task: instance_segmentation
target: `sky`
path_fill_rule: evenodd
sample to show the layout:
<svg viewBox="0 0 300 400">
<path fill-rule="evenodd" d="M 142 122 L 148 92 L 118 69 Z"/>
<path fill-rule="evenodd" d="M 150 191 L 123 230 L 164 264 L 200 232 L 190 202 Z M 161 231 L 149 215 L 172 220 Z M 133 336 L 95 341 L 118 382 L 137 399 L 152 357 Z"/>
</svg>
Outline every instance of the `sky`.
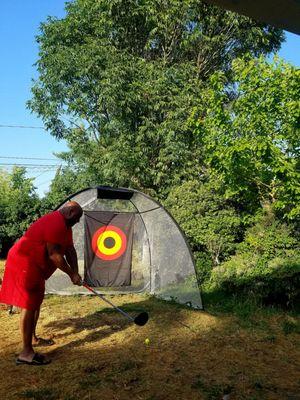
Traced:
<svg viewBox="0 0 300 400">
<path fill-rule="evenodd" d="M 34 183 L 40 196 L 43 196 L 48 189 L 56 170 L 55 165 L 59 165 L 59 160 L 53 154 L 68 150 L 64 140 L 58 141 L 42 129 L 9 128 L 4 126 L 22 126 L 43 127 L 42 121 L 30 112 L 26 107 L 26 103 L 31 97 L 30 90 L 33 78 L 38 77 L 34 64 L 38 57 L 38 48 L 35 38 L 39 31 L 39 24 L 46 20 L 47 16 L 55 16 L 59 18 L 64 17 L 64 0 L 1 0 L 0 5 L 1 22 L 0 27 L 0 45 L 1 51 L 0 74 L 0 168 L 10 168 L 1 164 L 13 163 L 40 164 L 51 165 L 51 171 L 42 168 L 28 169 L 28 176 L 35 177 Z M 300 36 L 286 32 L 286 40 L 278 54 L 283 58 L 296 66 L 300 67 Z M 50 160 L 34 160 L 34 158 L 41 158 Z M 20 157 L 19 159 L 9 157 Z"/>
<path fill-rule="evenodd" d="M 64 17 L 64 0 L 1 0 L 0 5 L 1 22 L 0 27 L 0 45 L 1 51 L 0 74 L 0 163 L 11 163 L 44 164 L 51 165 L 60 163 L 50 160 L 34 160 L 1 158 L 4 157 L 55 158 L 53 153 L 68 150 L 64 141 L 58 141 L 42 129 L 32 129 L 10 128 L 1 127 L 2 125 L 43 127 L 43 123 L 26 108 L 26 103 L 31 97 L 30 89 L 32 84 L 32 79 L 38 76 L 34 65 L 38 56 L 38 47 L 34 38 L 38 34 L 40 22 L 45 21 L 48 15 L 60 17 Z M 56 171 L 56 167 L 51 167 L 51 171 L 46 172 L 44 168 L 28 169 L 28 176 L 37 177 L 34 182 L 40 197 L 47 190 Z"/>
</svg>

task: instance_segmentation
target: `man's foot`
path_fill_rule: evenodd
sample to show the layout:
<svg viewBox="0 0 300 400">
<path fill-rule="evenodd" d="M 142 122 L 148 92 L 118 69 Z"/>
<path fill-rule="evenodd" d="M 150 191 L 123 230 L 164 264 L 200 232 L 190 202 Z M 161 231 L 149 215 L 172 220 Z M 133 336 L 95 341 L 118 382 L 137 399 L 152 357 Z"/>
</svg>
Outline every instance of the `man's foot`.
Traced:
<svg viewBox="0 0 300 400">
<path fill-rule="evenodd" d="M 26 360 L 19 357 L 16 360 L 16 365 L 23 365 L 21 364 L 29 365 L 33 365 L 37 366 L 46 365 L 51 363 L 51 360 L 46 358 L 44 355 L 38 353 L 34 353 L 34 355 L 32 359 L 30 360 Z"/>
<path fill-rule="evenodd" d="M 34 338 L 33 337 L 32 344 L 34 346 L 51 346 L 55 344 L 54 340 L 51 338 L 47 339 L 43 338 L 38 337 Z"/>
</svg>

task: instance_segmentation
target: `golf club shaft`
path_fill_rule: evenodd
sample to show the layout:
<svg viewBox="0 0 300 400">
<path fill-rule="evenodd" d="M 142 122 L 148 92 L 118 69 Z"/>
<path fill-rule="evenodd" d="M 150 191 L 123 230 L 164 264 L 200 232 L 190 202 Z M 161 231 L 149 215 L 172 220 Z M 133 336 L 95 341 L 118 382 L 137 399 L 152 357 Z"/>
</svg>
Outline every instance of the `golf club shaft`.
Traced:
<svg viewBox="0 0 300 400">
<path fill-rule="evenodd" d="M 124 316 L 132 322 L 134 322 L 134 318 L 133 318 L 128 314 L 118 307 L 116 306 L 108 300 L 102 295 L 98 293 L 93 289 L 90 287 L 84 282 L 81 284 L 87 289 L 92 292 L 99 297 L 104 301 L 110 305 L 115 309 L 121 313 Z"/>
</svg>

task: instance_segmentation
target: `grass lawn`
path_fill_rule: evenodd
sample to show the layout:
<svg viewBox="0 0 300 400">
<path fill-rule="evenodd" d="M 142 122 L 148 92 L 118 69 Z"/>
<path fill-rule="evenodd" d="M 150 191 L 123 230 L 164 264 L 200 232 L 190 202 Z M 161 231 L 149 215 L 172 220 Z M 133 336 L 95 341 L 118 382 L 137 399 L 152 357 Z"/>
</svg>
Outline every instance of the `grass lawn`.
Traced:
<svg viewBox="0 0 300 400">
<path fill-rule="evenodd" d="M 142 328 L 128 323 L 122 316 L 108 308 L 100 299 L 92 296 L 73 296 L 67 297 L 47 296 L 42 306 L 39 330 L 40 336 L 48 337 L 52 334 L 56 345 L 38 350 L 47 353 L 52 359 L 52 363 L 44 367 L 16 366 L 13 360 L 20 349 L 19 314 L 9 316 L 5 310 L 0 311 L 1 364 L 0 399 L 67 400 L 134 400 L 182 400 L 197 399 L 212 400 L 222 399 L 224 393 L 231 392 L 230 399 L 265 400 L 299 400 L 300 386 L 300 348 L 299 319 L 295 316 L 281 312 L 264 312 L 260 310 L 242 317 L 228 313 L 215 312 L 211 307 L 205 312 L 195 311 L 147 297 L 132 295 L 113 297 L 113 301 L 133 315 L 145 309 L 150 313 L 149 323 Z M 145 338 L 150 338 L 150 345 L 145 344 Z"/>
</svg>

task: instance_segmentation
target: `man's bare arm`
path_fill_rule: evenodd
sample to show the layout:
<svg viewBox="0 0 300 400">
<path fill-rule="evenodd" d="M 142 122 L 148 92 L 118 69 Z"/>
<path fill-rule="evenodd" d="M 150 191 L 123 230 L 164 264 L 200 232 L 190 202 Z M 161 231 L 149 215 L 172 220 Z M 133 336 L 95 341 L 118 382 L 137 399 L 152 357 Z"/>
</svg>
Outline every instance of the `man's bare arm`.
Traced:
<svg viewBox="0 0 300 400">
<path fill-rule="evenodd" d="M 69 266 L 61 252 L 61 248 L 60 246 L 55 244 L 47 243 L 47 248 L 48 256 L 51 261 L 55 267 L 66 273 L 70 278 L 74 284 L 80 285 L 82 280 L 81 279 L 80 275 Z"/>
<path fill-rule="evenodd" d="M 77 253 L 74 247 L 75 246 L 68 246 L 65 251 L 65 255 L 67 262 L 71 268 L 74 272 L 78 273 L 78 262 Z"/>
</svg>

